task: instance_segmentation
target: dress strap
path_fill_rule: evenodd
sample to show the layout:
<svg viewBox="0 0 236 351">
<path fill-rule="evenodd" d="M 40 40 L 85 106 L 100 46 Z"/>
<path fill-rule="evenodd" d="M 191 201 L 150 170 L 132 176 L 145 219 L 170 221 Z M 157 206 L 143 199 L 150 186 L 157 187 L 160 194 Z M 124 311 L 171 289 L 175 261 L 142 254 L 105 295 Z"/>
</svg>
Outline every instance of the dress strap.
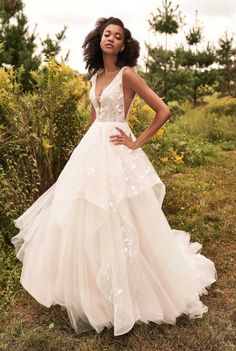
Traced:
<svg viewBox="0 0 236 351">
<path fill-rule="evenodd" d="M 124 66 L 120 69 L 119 73 L 123 71 L 124 69 L 125 68 L 130 66 Z"/>
<path fill-rule="evenodd" d="M 103 70 L 102 69 L 98 69 L 98 71 L 96 71 L 96 74 L 95 72 L 89 80 L 91 83 L 95 83 L 94 82 L 98 74 L 99 73 Z"/>
<path fill-rule="evenodd" d="M 93 74 L 89 80 L 92 84 L 94 82 L 95 74 Z"/>
<path fill-rule="evenodd" d="M 128 67 L 133 68 L 129 66 L 123 66 L 120 70 L 115 78 L 117 78 L 119 82 L 123 80 L 123 73 L 122 73 L 125 68 Z"/>
</svg>

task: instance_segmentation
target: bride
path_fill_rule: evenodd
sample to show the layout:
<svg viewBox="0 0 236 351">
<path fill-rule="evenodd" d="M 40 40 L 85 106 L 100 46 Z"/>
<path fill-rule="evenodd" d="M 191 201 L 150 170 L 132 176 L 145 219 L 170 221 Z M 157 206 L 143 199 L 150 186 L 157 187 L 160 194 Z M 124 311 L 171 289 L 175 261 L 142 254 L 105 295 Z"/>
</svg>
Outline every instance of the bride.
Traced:
<svg viewBox="0 0 236 351">
<path fill-rule="evenodd" d="M 130 32 L 119 18 L 99 18 L 94 29 L 86 37 L 83 44 L 85 65 L 92 74 L 89 95 L 91 103 L 91 125 L 72 153 L 56 182 L 31 205 L 14 223 L 21 230 L 11 240 L 15 247 L 16 255 L 23 264 L 20 281 L 22 285 L 38 302 L 47 307 L 58 304 L 67 311 L 71 325 L 78 334 L 93 328 L 98 333 L 104 329 L 114 327 L 114 336 L 124 334 L 131 330 L 135 323 L 168 323 L 175 324 L 178 316 L 185 314 L 192 318 L 200 318 L 209 309 L 199 299 L 217 279 L 217 273 L 213 262 L 200 253 L 202 246 L 199 242 L 190 242 L 190 234 L 181 230 L 171 229 L 162 209 L 162 204 L 165 194 L 165 186 L 141 146 L 170 118 L 171 114 L 167 106 L 134 70 L 139 54 L 139 43 L 132 37 Z M 139 137 L 135 137 L 126 120 L 133 99 L 136 93 L 157 113 L 150 126 Z"/>
</svg>

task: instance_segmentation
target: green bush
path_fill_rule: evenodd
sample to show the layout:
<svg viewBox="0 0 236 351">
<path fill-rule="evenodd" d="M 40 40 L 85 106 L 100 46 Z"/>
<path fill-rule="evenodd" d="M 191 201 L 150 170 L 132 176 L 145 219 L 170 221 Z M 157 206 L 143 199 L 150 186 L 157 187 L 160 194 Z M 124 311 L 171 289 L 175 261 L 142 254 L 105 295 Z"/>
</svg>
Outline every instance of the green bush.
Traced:
<svg viewBox="0 0 236 351">
<path fill-rule="evenodd" d="M 178 126 L 178 129 L 185 132 L 186 135 L 191 135 L 199 138 L 211 143 L 218 144 L 224 141 L 231 141 L 234 143 L 236 140 L 236 119 L 232 116 L 226 115 L 218 116 L 217 114 L 209 112 L 207 106 L 202 107 L 193 109 L 187 111 L 184 115 L 180 117 L 175 121 L 175 125 Z"/>
<path fill-rule="evenodd" d="M 168 103 L 168 106 L 172 113 L 172 116 L 170 120 L 171 122 L 176 119 L 175 118 L 176 117 L 180 116 L 184 114 L 191 108 L 191 104 L 188 102 L 183 102 L 181 103 L 177 101 L 172 101 Z M 174 120 L 173 118 L 174 117 Z"/>
<path fill-rule="evenodd" d="M 3 205 L 1 216 L 1 224 L 11 232 L 15 232 L 12 222 L 12 218 L 16 218 L 43 192 L 54 183 L 68 159 L 70 154 L 85 132 L 88 125 L 88 111 L 83 99 L 88 90 L 88 86 L 80 76 L 76 76 L 72 70 L 64 64 L 58 64 L 54 59 L 38 72 L 30 72 L 36 83 L 31 92 L 23 93 L 18 83 L 20 71 L 15 73 L 12 69 L 8 72 L 0 68 L 0 105 L 1 157 L 0 180 L 1 184 L 0 201 Z"/>
<path fill-rule="evenodd" d="M 172 113 L 171 117 L 157 133 L 158 137 L 153 136 L 150 140 L 143 145 L 143 149 L 148 155 L 152 162 L 157 168 L 164 167 L 170 170 L 183 171 L 184 165 L 191 166 L 198 166 L 210 163 L 215 161 L 216 153 L 215 145 L 220 149 L 230 148 L 232 151 L 236 146 L 236 119 L 228 115 L 224 115 L 220 117 L 214 113 L 210 113 L 207 107 L 210 100 L 216 97 L 211 97 L 205 101 L 207 105 L 192 109 L 189 103 L 179 103 L 175 101 L 169 103 Z M 130 111 L 128 121 L 136 136 L 138 136 L 149 126 L 156 113 L 137 96 Z M 174 117 L 173 111 L 177 111 Z"/>
<path fill-rule="evenodd" d="M 222 98 L 216 98 L 209 101 L 207 108 L 206 106 L 207 111 L 214 113 L 219 116 L 226 115 L 232 116 L 236 117 L 236 98 L 230 97 L 224 97 Z"/>
<path fill-rule="evenodd" d="M 177 164 L 189 166 L 197 166 L 206 164 L 211 161 L 214 156 L 214 149 L 213 145 L 198 137 L 184 132 L 184 131 L 179 128 L 177 124 L 170 124 L 165 128 L 165 132 L 163 138 L 157 143 L 152 146 L 153 151 L 149 151 L 153 156 L 158 155 L 160 166 L 163 162 L 163 157 L 167 157 L 167 160 L 164 164 L 172 168 Z M 182 166 L 178 168 L 182 171 Z"/>
<path fill-rule="evenodd" d="M 18 260 L 17 259 L 14 250 L 11 250 L 5 242 L 5 238 L 2 231 L 0 231 L 0 264 L 1 268 L 0 281 L 0 313 L 3 313 L 4 308 L 11 302 L 15 294 L 18 290 L 20 286 L 20 266 L 16 264 Z"/>
<path fill-rule="evenodd" d="M 222 149 L 223 150 L 227 151 L 231 151 L 236 149 L 236 141 L 232 142 L 234 141 L 223 141 L 220 145 L 220 146 Z"/>
</svg>

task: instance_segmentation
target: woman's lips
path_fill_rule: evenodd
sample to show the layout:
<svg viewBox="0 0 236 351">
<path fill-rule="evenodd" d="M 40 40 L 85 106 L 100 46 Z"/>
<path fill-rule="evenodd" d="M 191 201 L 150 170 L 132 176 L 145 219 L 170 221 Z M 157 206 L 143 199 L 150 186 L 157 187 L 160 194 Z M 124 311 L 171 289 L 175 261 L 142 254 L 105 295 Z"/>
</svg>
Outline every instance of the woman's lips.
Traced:
<svg viewBox="0 0 236 351">
<path fill-rule="evenodd" d="M 113 47 L 113 45 L 111 44 L 107 44 L 104 46 L 109 47 Z"/>
</svg>

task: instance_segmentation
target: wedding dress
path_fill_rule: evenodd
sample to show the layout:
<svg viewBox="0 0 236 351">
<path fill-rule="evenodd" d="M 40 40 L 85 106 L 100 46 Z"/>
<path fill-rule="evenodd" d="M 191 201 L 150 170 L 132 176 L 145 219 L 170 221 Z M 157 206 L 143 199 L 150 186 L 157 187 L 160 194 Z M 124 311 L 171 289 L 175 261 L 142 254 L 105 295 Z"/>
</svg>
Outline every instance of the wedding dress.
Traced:
<svg viewBox="0 0 236 351">
<path fill-rule="evenodd" d="M 89 97 L 96 111 L 96 119 L 75 148 L 56 182 L 33 203 L 21 216 L 14 220 L 15 226 L 20 229 L 19 233 L 10 240 L 14 244 L 17 258 L 23 263 L 20 281 L 23 287 L 41 304 L 47 307 L 58 304 L 67 311 L 70 323 L 78 334 L 91 329 L 100 332 L 105 328 L 114 327 L 114 335 L 118 336 L 131 330 L 135 323 L 146 323 L 150 322 L 175 324 L 178 316 L 185 314 L 192 318 L 201 318 L 204 312 L 208 312 L 208 307 L 201 302 L 200 296 L 208 293 L 207 288 L 217 280 L 217 272 L 212 261 L 200 253 L 202 246 L 199 242 L 190 242 L 190 234 L 182 230 L 171 229 L 162 210 L 162 204 L 165 194 L 165 186 L 141 147 L 133 150 L 123 145 L 115 144 L 109 141 L 109 136 L 119 133 L 115 126 L 119 127 L 134 140 L 137 140 L 125 119 L 122 73 L 125 65 L 116 75 L 112 81 L 104 90 L 98 100 L 95 94 L 95 88 L 97 73 L 92 76 Z"/>
</svg>

